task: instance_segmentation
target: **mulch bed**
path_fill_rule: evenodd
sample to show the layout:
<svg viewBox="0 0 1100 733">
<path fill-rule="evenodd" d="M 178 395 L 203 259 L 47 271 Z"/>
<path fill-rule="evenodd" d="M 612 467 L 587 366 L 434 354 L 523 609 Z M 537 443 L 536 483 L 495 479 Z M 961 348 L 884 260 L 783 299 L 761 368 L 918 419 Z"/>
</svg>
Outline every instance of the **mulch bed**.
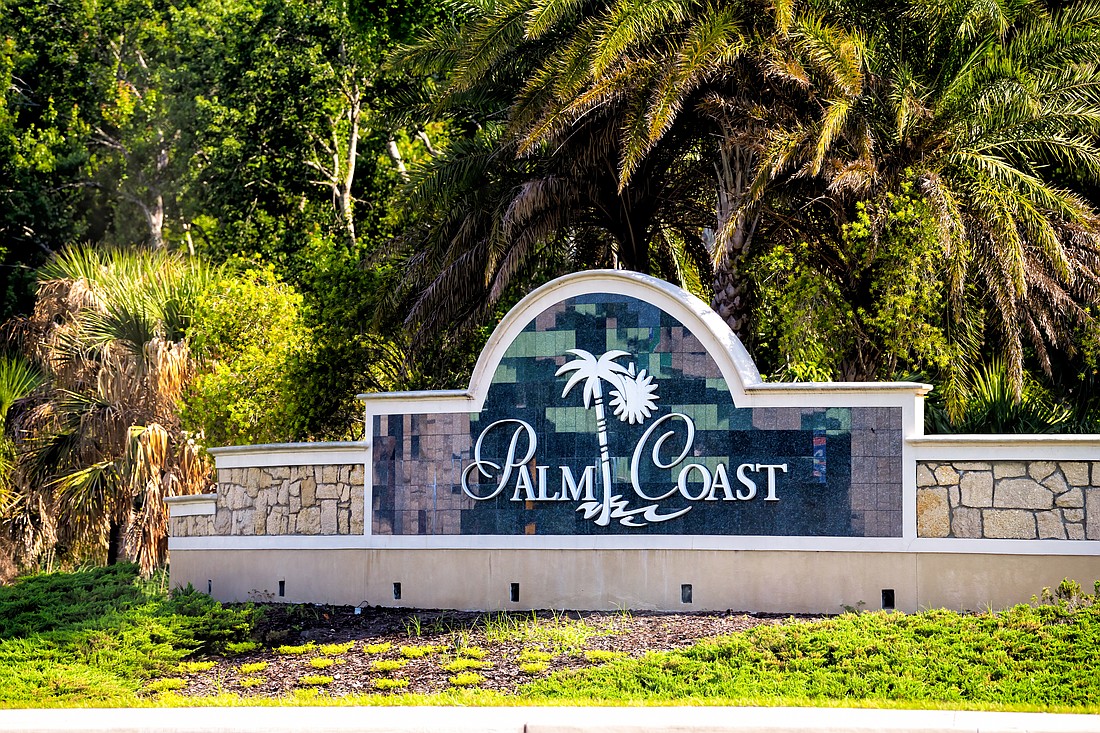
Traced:
<svg viewBox="0 0 1100 733">
<path fill-rule="evenodd" d="M 586 667 L 606 662 L 599 652 L 619 652 L 633 656 L 685 647 L 703 639 L 742 631 L 756 626 L 817 620 L 824 617 L 728 612 L 692 613 L 531 612 L 511 614 L 399 609 L 365 608 L 357 615 L 354 608 L 268 605 L 256 632 L 263 642 L 256 650 L 226 658 L 212 657 L 213 669 L 184 675 L 186 686 L 176 692 L 193 697 L 229 692 L 247 696 L 281 697 L 310 687 L 322 694 L 335 696 L 379 692 L 377 679 L 407 680 L 407 685 L 392 692 L 428 694 L 453 689 L 454 672 L 442 668 L 463 655 L 461 649 L 473 648 L 489 666 L 469 670 L 484 677 L 477 687 L 513 694 L 521 684 L 556 671 Z M 522 672 L 518 656 L 535 650 L 552 654 L 545 670 Z M 346 653 L 324 655 L 321 645 L 354 643 Z M 398 670 L 379 672 L 373 665 L 386 659 L 404 663 Z M 301 653 L 279 653 L 279 645 L 299 646 L 312 643 L 313 647 Z M 409 658 L 411 647 L 430 646 L 436 649 L 419 658 Z M 327 676 L 332 680 L 322 685 L 305 684 L 302 677 Z M 267 662 L 262 671 L 241 673 L 241 665 Z M 311 660 L 321 658 L 337 660 L 325 669 L 312 667 Z M 364 646 L 390 644 L 385 652 L 367 653 Z M 252 678 L 253 686 L 241 686 L 246 678 Z"/>
</svg>

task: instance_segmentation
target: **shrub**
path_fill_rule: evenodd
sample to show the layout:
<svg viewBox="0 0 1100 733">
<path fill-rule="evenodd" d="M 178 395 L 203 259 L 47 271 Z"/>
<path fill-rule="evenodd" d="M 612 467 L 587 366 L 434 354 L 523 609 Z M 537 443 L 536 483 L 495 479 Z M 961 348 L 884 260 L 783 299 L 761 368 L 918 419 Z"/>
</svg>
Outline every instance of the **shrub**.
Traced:
<svg viewBox="0 0 1100 733">
<path fill-rule="evenodd" d="M 473 672 L 462 672 L 448 678 L 449 683 L 454 686 L 471 686 L 478 685 L 484 682 L 485 678 L 480 674 Z"/>
<path fill-rule="evenodd" d="M 238 671 L 242 674 L 251 674 L 265 670 L 268 666 L 268 662 L 264 661 L 243 664 L 238 667 Z"/>
<path fill-rule="evenodd" d="M 458 658 L 441 666 L 443 670 L 450 672 L 459 672 L 471 669 L 487 669 L 493 666 L 490 662 L 481 660 L 462 658 Z"/>
<path fill-rule="evenodd" d="M 392 644 L 388 641 L 383 643 L 371 644 L 365 644 L 363 648 L 364 653 L 372 655 L 383 654 L 387 652 L 392 648 Z"/>
<path fill-rule="evenodd" d="M 348 653 L 354 646 L 356 642 L 353 641 L 341 644 L 325 644 L 320 646 L 319 650 L 322 655 L 331 656 L 338 656 Z"/>
<path fill-rule="evenodd" d="M 381 672 L 391 672 L 402 668 L 408 663 L 404 660 L 377 660 L 371 663 L 371 667 L 374 671 Z"/>
<path fill-rule="evenodd" d="M 238 682 L 239 686 L 247 689 L 259 686 L 263 684 L 267 681 L 265 677 L 259 676 L 244 677 Z"/>
<path fill-rule="evenodd" d="M 409 687 L 409 681 L 406 679 L 381 678 L 373 680 L 372 685 L 375 689 L 385 691 Z"/>
<path fill-rule="evenodd" d="M 546 662 L 527 662 L 519 665 L 519 670 L 524 674 L 531 675 L 540 673 L 545 671 L 549 668 L 549 664 Z"/>
<path fill-rule="evenodd" d="M 324 686 L 329 684 L 334 681 L 334 678 L 330 676 L 318 675 L 309 675 L 298 678 L 297 685 L 309 687 L 318 686 Z"/>
<path fill-rule="evenodd" d="M 278 647 L 274 650 L 277 654 L 288 655 L 301 655 L 312 652 L 316 649 L 316 645 L 312 642 L 307 642 L 306 644 L 300 645 L 283 645 Z"/>
<path fill-rule="evenodd" d="M 187 683 L 185 680 L 178 678 L 162 678 L 149 682 L 144 688 L 145 691 L 155 693 L 176 690 L 186 687 Z"/>
</svg>

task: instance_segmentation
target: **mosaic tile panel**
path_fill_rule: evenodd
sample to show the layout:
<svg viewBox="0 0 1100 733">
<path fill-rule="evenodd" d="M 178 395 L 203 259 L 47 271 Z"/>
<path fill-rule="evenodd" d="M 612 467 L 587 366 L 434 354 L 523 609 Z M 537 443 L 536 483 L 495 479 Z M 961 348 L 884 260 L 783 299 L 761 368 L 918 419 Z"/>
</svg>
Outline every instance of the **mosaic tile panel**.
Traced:
<svg viewBox="0 0 1100 733">
<path fill-rule="evenodd" d="M 377 534 L 556 535 L 627 534 L 890 536 L 901 535 L 901 411 L 897 408 L 735 408 L 720 370 L 695 336 L 676 319 L 652 305 L 630 297 L 600 294 L 573 298 L 554 305 L 535 318 L 512 343 L 499 364 L 481 414 L 380 416 L 374 419 L 373 531 Z"/>
</svg>

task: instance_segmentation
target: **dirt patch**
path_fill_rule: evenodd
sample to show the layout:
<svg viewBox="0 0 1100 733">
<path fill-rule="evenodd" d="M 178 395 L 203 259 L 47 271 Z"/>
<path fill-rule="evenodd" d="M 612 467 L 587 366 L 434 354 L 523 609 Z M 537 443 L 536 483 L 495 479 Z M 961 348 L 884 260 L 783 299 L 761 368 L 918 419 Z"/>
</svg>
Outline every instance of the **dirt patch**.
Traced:
<svg viewBox="0 0 1100 733">
<path fill-rule="evenodd" d="M 229 692 L 250 696 L 283 696 L 310 686 L 330 696 L 386 691 L 428 694 L 454 687 L 465 675 L 479 688 L 511 693 L 524 683 L 553 672 L 602 664 L 615 655 L 639 656 L 650 651 L 666 651 L 688 646 L 702 639 L 734 633 L 758 626 L 819 620 L 823 616 L 799 616 L 729 612 L 716 613 L 486 613 L 367 608 L 356 614 L 353 608 L 268 605 L 256 633 L 263 643 L 255 650 L 225 658 L 212 657 L 213 668 L 185 675 L 186 686 L 176 692 L 194 696 Z"/>
</svg>

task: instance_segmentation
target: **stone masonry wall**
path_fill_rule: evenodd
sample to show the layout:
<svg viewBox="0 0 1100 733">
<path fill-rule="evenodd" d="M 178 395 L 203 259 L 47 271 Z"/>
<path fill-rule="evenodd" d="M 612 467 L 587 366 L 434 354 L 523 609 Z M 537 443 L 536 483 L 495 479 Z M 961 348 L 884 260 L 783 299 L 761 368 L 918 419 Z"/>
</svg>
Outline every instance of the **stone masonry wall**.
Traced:
<svg viewBox="0 0 1100 733">
<path fill-rule="evenodd" d="M 1100 462 L 1062 461 L 926 461 L 917 464 L 917 533 L 919 537 L 983 538 L 991 539 L 1041 539 L 1100 540 Z"/>
<path fill-rule="evenodd" d="M 214 535 L 214 515 L 194 515 L 170 518 L 170 536 L 175 537 L 191 537 L 210 536 Z"/>
<path fill-rule="evenodd" d="M 181 517 L 174 520 L 206 520 L 172 526 L 173 536 L 197 536 L 199 532 L 209 535 L 354 535 L 363 533 L 364 505 L 364 470 L 362 464 L 318 465 L 262 467 L 219 469 L 216 514 L 212 517 Z M 177 527 L 185 533 L 177 533 Z"/>
</svg>

